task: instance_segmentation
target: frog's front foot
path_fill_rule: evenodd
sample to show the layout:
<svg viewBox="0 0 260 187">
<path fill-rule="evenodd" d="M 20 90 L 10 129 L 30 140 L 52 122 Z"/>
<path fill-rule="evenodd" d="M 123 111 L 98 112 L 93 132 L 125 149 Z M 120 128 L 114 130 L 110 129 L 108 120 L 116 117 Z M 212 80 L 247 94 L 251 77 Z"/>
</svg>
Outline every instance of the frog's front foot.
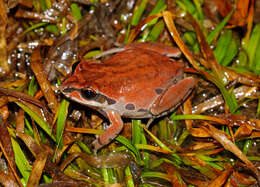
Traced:
<svg viewBox="0 0 260 187">
<path fill-rule="evenodd" d="M 110 111 L 106 111 L 106 113 L 108 117 L 111 124 L 110 125 L 105 131 L 103 134 L 102 134 L 92 143 L 94 147 L 94 151 L 96 154 L 97 150 L 98 150 L 112 141 L 121 131 L 123 127 L 123 122 L 119 113 L 113 110 L 108 110 Z"/>
</svg>

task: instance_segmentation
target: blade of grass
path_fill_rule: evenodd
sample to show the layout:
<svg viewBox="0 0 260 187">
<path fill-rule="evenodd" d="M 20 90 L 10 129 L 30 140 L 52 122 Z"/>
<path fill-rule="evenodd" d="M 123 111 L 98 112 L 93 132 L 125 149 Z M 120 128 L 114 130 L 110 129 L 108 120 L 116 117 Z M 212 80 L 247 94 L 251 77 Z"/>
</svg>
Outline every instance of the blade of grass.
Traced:
<svg viewBox="0 0 260 187">
<path fill-rule="evenodd" d="M 163 179 L 168 181 L 171 182 L 171 176 L 167 174 L 161 172 L 149 171 L 145 171 L 147 172 L 143 172 L 141 176 L 144 178 L 153 178 L 155 177 Z"/>
<path fill-rule="evenodd" d="M 180 158 L 177 154 L 173 153 L 173 151 L 169 148 L 161 141 L 154 135 L 144 126 L 143 127 L 144 129 L 152 138 L 160 147 L 166 151 L 171 153 L 170 155 L 175 159 L 176 163 L 176 165 L 178 165 L 182 162 Z"/>
<path fill-rule="evenodd" d="M 133 178 L 129 165 L 128 168 L 127 166 L 125 170 L 126 182 L 126 186 L 129 187 L 134 187 L 134 185 L 135 187 Z"/>
<path fill-rule="evenodd" d="M 211 44 L 213 40 L 217 37 L 219 33 L 224 27 L 227 23 L 231 17 L 234 11 L 233 9 L 222 21 L 221 23 L 217 25 L 215 29 L 209 34 L 207 36 L 207 41 L 209 45 Z"/>
<path fill-rule="evenodd" d="M 25 105 L 20 102 L 16 102 L 16 104 L 22 108 L 34 121 L 36 121 L 37 124 L 51 137 L 54 142 L 56 142 L 56 139 L 54 135 L 53 135 L 51 130 L 48 124 L 40 117 L 29 108 Z"/>
<path fill-rule="evenodd" d="M 59 34 L 59 30 L 57 26 L 54 24 L 50 24 L 46 26 L 45 29 L 45 30 L 54 34 L 57 35 Z"/>
<path fill-rule="evenodd" d="M 176 0 L 176 3 L 184 10 L 189 12 L 194 18 L 199 19 L 199 16 L 197 10 L 196 12 L 196 8 L 194 4 L 189 0 Z"/>
<path fill-rule="evenodd" d="M 207 120 L 219 123 L 220 124 L 225 124 L 229 123 L 225 120 L 217 117 L 204 115 L 193 115 L 195 114 L 191 115 L 174 115 L 174 114 L 170 116 L 170 119 L 173 120 L 186 120 L 188 119 L 193 120 L 197 119 L 202 120 Z"/>
<path fill-rule="evenodd" d="M 157 41 L 157 40 L 164 29 L 165 25 L 163 21 L 161 19 L 159 22 L 155 24 L 148 36 L 146 40 L 147 41 Z"/>
<path fill-rule="evenodd" d="M 141 157 L 140 153 L 134 145 L 132 145 L 132 143 L 126 138 L 120 135 L 116 137 L 116 140 L 125 146 L 133 152 L 137 159 L 138 163 L 141 163 Z"/>
<path fill-rule="evenodd" d="M 227 66 L 233 61 L 239 50 L 240 40 L 238 36 L 234 32 L 232 35 L 232 39 L 227 50 L 228 52 L 227 54 L 226 52 L 224 58 L 221 63 L 223 66 Z"/>
<path fill-rule="evenodd" d="M 24 33 L 25 34 L 33 30 L 44 26 L 50 23 L 46 22 L 40 22 L 42 23 L 38 23 L 33 25 L 25 30 Z"/>
<path fill-rule="evenodd" d="M 138 144 L 142 143 L 141 142 L 141 136 L 143 132 L 143 130 L 141 126 L 141 120 L 132 120 L 132 143 L 133 145 Z"/>
<path fill-rule="evenodd" d="M 256 52 L 254 62 L 253 64 L 255 64 L 254 72 L 256 75 L 260 75 L 260 51 L 259 53 L 260 49 L 260 42 L 259 40 L 258 45 L 256 49 Z"/>
<path fill-rule="evenodd" d="M 79 6 L 75 3 L 73 3 L 70 5 L 73 16 L 77 21 L 82 19 L 82 14 L 81 14 Z"/>
<path fill-rule="evenodd" d="M 184 35 L 183 35 L 186 40 L 186 43 L 190 46 L 191 46 L 192 51 L 194 52 L 198 52 L 200 49 L 196 38 L 196 34 L 193 32 L 185 32 Z"/>
<path fill-rule="evenodd" d="M 223 64 L 221 63 L 224 58 L 225 54 L 228 53 L 229 53 L 228 48 L 232 39 L 232 31 L 230 30 L 224 30 L 220 37 L 219 38 L 217 42 L 216 49 L 215 47 L 214 54 L 215 56 L 218 62 L 218 63 Z"/>
<path fill-rule="evenodd" d="M 142 0 L 139 5 L 135 8 L 131 21 L 131 25 L 135 26 L 138 25 L 139 21 L 140 20 L 143 13 L 146 7 L 148 0 Z"/>
<path fill-rule="evenodd" d="M 34 95 L 38 88 L 37 83 L 35 79 L 35 76 L 33 76 L 29 84 L 28 89 L 28 93 L 30 96 L 34 96 Z"/>
<path fill-rule="evenodd" d="M 158 0 L 152 11 L 150 12 L 148 16 L 150 16 L 160 13 L 167 8 L 167 6 L 164 1 L 165 0 Z M 158 18 L 156 18 L 152 20 L 147 23 L 145 27 L 144 25 L 144 28 L 148 26 L 150 26 L 156 24 L 158 20 Z"/>
<path fill-rule="evenodd" d="M 174 165 L 175 163 L 168 159 L 164 158 L 160 158 L 160 159 L 154 161 L 150 164 L 150 168 L 152 169 L 158 167 L 165 162 L 166 163 L 168 163 Z"/>
<path fill-rule="evenodd" d="M 13 148 L 15 157 L 15 161 L 18 168 L 25 181 L 26 185 L 27 184 L 30 174 L 32 168 L 26 158 L 20 146 L 16 140 L 12 138 L 11 137 L 11 141 Z"/>
<path fill-rule="evenodd" d="M 62 137 L 64 130 L 65 126 L 65 122 L 66 120 L 68 111 L 69 103 L 67 100 L 63 99 L 60 105 L 58 112 L 57 122 L 56 131 L 57 148 L 62 149 L 63 145 L 63 141 Z"/>
<path fill-rule="evenodd" d="M 260 43 L 260 24 L 256 24 L 254 27 L 252 32 L 247 46 L 246 47 L 247 53 L 248 51 L 249 63 L 249 67 L 251 70 L 255 70 L 254 69 L 256 65 L 254 63 L 255 57 L 257 53 L 256 48 L 257 50 L 258 43 Z"/>
</svg>

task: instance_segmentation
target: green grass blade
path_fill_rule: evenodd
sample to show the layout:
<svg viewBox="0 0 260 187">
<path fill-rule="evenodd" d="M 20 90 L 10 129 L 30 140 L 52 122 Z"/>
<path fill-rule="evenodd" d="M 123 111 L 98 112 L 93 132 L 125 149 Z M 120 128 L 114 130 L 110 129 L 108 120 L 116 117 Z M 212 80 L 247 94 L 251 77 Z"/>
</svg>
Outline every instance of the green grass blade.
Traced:
<svg viewBox="0 0 260 187">
<path fill-rule="evenodd" d="M 227 54 L 226 52 L 224 58 L 221 63 L 223 66 L 227 66 L 233 61 L 239 50 L 240 40 L 238 36 L 238 35 L 233 33 L 232 38 L 232 39 L 229 46 L 227 50 L 228 52 Z"/>
<path fill-rule="evenodd" d="M 260 40 L 258 43 L 257 49 L 256 47 L 256 52 L 254 62 L 253 64 L 255 65 L 254 72 L 256 75 L 260 75 Z"/>
<path fill-rule="evenodd" d="M 165 24 L 164 24 L 163 20 L 160 20 L 159 22 L 154 25 L 146 40 L 147 41 L 157 41 L 157 40 L 164 29 L 165 28 Z"/>
<path fill-rule="evenodd" d="M 35 76 L 33 76 L 29 84 L 28 89 L 28 93 L 30 96 L 34 96 L 34 95 L 38 88 L 37 83 L 36 79 L 35 81 Z"/>
<path fill-rule="evenodd" d="M 184 35 L 183 35 L 186 41 L 186 42 L 191 48 L 193 52 L 198 52 L 200 49 L 196 36 L 197 35 L 193 32 L 185 32 Z"/>
<path fill-rule="evenodd" d="M 60 105 L 58 112 L 57 122 L 56 131 L 56 140 L 58 141 L 57 148 L 58 148 L 62 149 L 63 145 L 63 141 L 62 136 L 64 131 L 65 123 L 67 116 L 68 111 L 69 103 L 67 100 L 63 99 Z"/>
<path fill-rule="evenodd" d="M 128 167 L 127 166 L 125 170 L 126 186 L 129 187 L 135 187 L 133 177 L 129 166 Z"/>
<path fill-rule="evenodd" d="M 47 7 L 45 0 L 39 0 L 40 4 L 42 10 L 44 11 L 48 8 Z"/>
<path fill-rule="evenodd" d="M 196 8 L 194 4 L 189 0 L 176 0 L 176 3 L 184 10 L 189 12 L 194 18 L 198 20 L 199 18 L 199 16 Z"/>
<path fill-rule="evenodd" d="M 142 127 L 141 126 L 141 120 L 132 120 L 132 143 L 133 145 L 138 144 L 142 143 L 141 142 L 141 138 L 143 131 Z"/>
<path fill-rule="evenodd" d="M 226 89 L 222 83 L 214 83 L 217 85 L 221 92 L 226 104 L 227 104 L 228 107 L 231 114 L 235 113 L 239 106 L 234 95 L 233 90 L 232 93 L 229 93 L 227 89 Z"/>
<path fill-rule="evenodd" d="M 167 6 L 164 1 L 165 0 L 158 0 L 156 4 L 153 9 L 148 16 L 151 16 L 157 14 L 161 12 L 167 8 Z M 158 20 L 158 18 L 156 18 L 152 20 L 147 23 L 146 26 L 142 27 L 145 28 L 152 25 L 156 24 Z"/>
<path fill-rule="evenodd" d="M 133 14 L 133 16 L 131 20 L 131 25 L 135 26 L 138 25 L 138 24 L 145 9 L 147 4 L 148 0 L 142 0 L 138 6 L 135 10 Z"/>
<path fill-rule="evenodd" d="M 33 30 L 44 26 L 48 24 L 47 22 L 41 22 L 36 24 L 35 24 L 25 30 L 24 33 L 25 34 Z"/>
<path fill-rule="evenodd" d="M 217 37 L 220 31 L 222 30 L 229 20 L 233 13 L 233 9 L 222 21 L 208 36 L 207 34 L 207 39 L 206 37 L 208 44 L 211 44 L 213 40 Z"/>
<path fill-rule="evenodd" d="M 141 156 L 139 152 L 135 146 L 126 138 L 120 135 L 116 137 L 116 140 L 125 146 L 132 151 L 135 155 L 139 164 L 141 161 Z"/>
<path fill-rule="evenodd" d="M 71 9 L 73 16 L 77 21 L 82 19 L 82 14 L 81 14 L 79 6 L 75 3 L 72 3 L 71 5 Z"/>
<path fill-rule="evenodd" d="M 51 137 L 54 142 L 56 142 L 56 139 L 52 133 L 52 132 L 49 126 L 45 121 L 29 108 L 25 105 L 20 102 L 16 102 L 16 104 L 22 108 L 37 124 Z"/>
<path fill-rule="evenodd" d="M 171 182 L 171 177 L 167 174 L 161 172 L 151 171 L 146 171 L 148 172 L 143 172 L 141 176 L 144 178 L 154 178 L 154 177 L 163 179 L 168 181 Z"/>
<path fill-rule="evenodd" d="M 88 148 L 86 144 L 85 145 L 82 141 L 78 141 L 76 142 L 79 147 L 85 152 L 89 154 L 91 154 L 91 152 L 89 148 Z"/>
<path fill-rule="evenodd" d="M 216 49 L 215 47 L 214 54 L 215 56 L 218 62 L 218 63 L 222 64 L 222 60 L 223 60 L 227 52 L 228 53 L 229 53 L 228 48 L 232 39 L 232 31 L 230 30 L 224 30 L 220 37 L 219 38 L 217 42 Z"/>
<path fill-rule="evenodd" d="M 56 35 L 60 34 L 59 33 L 59 30 L 57 26 L 54 24 L 50 24 L 45 27 L 46 31 L 50 32 Z"/>
<path fill-rule="evenodd" d="M 24 179 L 26 184 L 27 184 L 30 174 L 31 170 L 32 169 L 23 152 L 20 146 L 17 141 L 13 138 L 11 138 L 11 142 L 13 147 L 15 159 L 16 166 L 17 166 L 20 172 Z"/>
</svg>

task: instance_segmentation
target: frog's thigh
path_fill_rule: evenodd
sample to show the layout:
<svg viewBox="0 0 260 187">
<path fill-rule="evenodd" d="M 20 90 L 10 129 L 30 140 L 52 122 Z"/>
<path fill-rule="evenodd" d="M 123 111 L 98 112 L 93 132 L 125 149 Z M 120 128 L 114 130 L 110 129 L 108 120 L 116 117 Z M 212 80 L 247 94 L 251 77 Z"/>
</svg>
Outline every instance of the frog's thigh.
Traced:
<svg viewBox="0 0 260 187">
<path fill-rule="evenodd" d="M 183 102 L 192 90 L 195 84 L 195 79 L 191 77 L 189 77 L 180 81 L 176 84 L 170 85 L 160 97 L 158 97 L 152 105 L 151 109 L 151 113 L 155 115 L 158 115 L 166 111 L 176 107 L 182 102 Z"/>
<path fill-rule="evenodd" d="M 110 125 L 105 131 L 105 132 L 98 137 L 93 143 L 95 150 L 97 150 L 99 149 L 105 145 L 109 143 L 119 134 L 123 127 L 123 122 L 121 118 L 121 117 L 118 112 L 111 110 L 106 112 L 107 115 L 111 124 Z"/>
</svg>

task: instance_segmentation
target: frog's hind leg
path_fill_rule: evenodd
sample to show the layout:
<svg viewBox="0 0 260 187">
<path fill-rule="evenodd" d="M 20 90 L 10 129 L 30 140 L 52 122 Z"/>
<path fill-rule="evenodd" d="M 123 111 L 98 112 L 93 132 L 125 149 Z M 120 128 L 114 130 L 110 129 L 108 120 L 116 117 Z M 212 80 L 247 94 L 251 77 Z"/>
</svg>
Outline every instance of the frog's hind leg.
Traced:
<svg viewBox="0 0 260 187">
<path fill-rule="evenodd" d="M 112 141 L 121 131 L 123 127 L 123 122 L 119 113 L 113 110 L 110 110 L 106 112 L 107 116 L 108 117 L 111 124 L 110 125 L 105 131 L 105 132 L 98 137 L 93 143 L 95 152 Z"/>
<path fill-rule="evenodd" d="M 179 104 L 183 102 L 190 93 L 194 87 L 195 83 L 195 79 L 193 77 L 189 77 L 180 81 L 176 84 L 173 84 L 168 87 L 155 101 L 152 105 L 150 110 L 153 115 L 156 115 L 161 116 L 159 115 L 164 115 L 164 112 L 171 111 L 176 108 Z"/>
</svg>

